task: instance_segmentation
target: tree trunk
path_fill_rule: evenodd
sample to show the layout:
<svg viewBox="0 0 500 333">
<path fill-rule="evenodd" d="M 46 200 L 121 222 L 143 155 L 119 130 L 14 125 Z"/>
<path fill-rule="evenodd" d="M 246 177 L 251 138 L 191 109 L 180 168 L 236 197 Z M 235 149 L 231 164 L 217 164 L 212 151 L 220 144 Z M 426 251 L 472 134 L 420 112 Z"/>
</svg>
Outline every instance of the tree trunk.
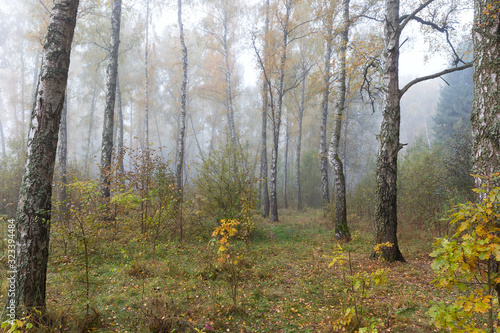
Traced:
<svg viewBox="0 0 500 333">
<path fill-rule="evenodd" d="M 404 146 L 399 142 L 400 136 L 400 108 L 399 73 L 399 43 L 400 35 L 399 12 L 399 0 L 386 0 L 384 27 L 383 77 L 384 94 L 383 109 L 383 118 L 380 134 L 378 138 L 380 145 L 377 161 L 376 182 L 377 189 L 374 234 L 374 245 L 386 243 L 390 243 L 390 247 L 384 247 L 380 253 L 383 259 L 390 262 L 397 261 L 405 261 L 399 249 L 397 237 L 397 160 L 398 152 Z M 380 255 L 374 251 L 370 258 L 375 258 Z"/>
<path fill-rule="evenodd" d="M 118 166 L 118 171 L 122 176 L 124 172 L 124 166 L 123 162 L 124 154 L 124 125 L 123 114 L 122 99 L 120 86 L 119 81 L 119 75 L 117 72 L 116 82 L 116 86 L 117 108 L 118 123 L 117 140 L 117 144 Z"/>
<path fill-rule="evenodd" d="M 267 122 L 269 103 L 269 98 L 268 91 L 269 87 L 266 79 L 264 79 L 262 90 L 263 105 L 262 108 L 262 124 L 261 139 L 262 143 L 260 171 L 260 184 L 262 195 L 263 217 L 266 218 L 269 216 L 270 206 L 268 183 L 267 141 Z M 270 12 L 270 1 L 266 0 L 265 7 L 266 14 L 265 23 L 265 40 L 268 40 L 270 20 L 269 18 Z M 267 52 L 268 46 L 266 42 L 264 46 L 265 50 L 264 58 L 267 59 Z"/>
<path fill-rule="evenodd" d="M 321 174 L 322 196 L 324 215 L 326 214 L 327 208 L 330 202 L 328 173 L 327 142 L 326 136 L 327 130 L 328 110 L 331 75 L 331 61 L 333 38 L 332 18 L 330 13 L 328 17 L 327 28 L 326 45 L 324 59 L 324 78 L 322 102 L 322 110 L 320 126 L 320 168 Z"/>
<path fill-rule="evenodd" d="M 281 118 L 284 90 L 284 84 L 285 68 L 287 56 L 287 51 L 289 32 L 288 27 L 292 4 L 292 0 L 287 0 L 285 5 L 286 9 L 284 20 L 282 24 L 283 32 L 283 43 L 281 53 L 280 64 L 278 72 L 277 102 L 276 109 L 273 113 L 272 119 L 273 137 L 273 144 L 270 175 L 270 222 L 278 222 L 277 184 L 277 168 L 278 156 L 279 138 L 281 122 Z"/>
<path fill-rule="evenodd" d="M 149 151 L 149 68 L 148 64 L 149 50 L 149 19 L 150 13 L 149 0 L 146 0 L 146 20 L 145 53 L 145 106 L 144 129 L 144 133 L 145 147 L 146 151 Z"/>
<path fill-rule="evenodd" d="M 67 187 L 66 189 L 67 181 L 67 175 L 66 177 L 67 169 L 67 137 L 68 133 L 67 126 L 68 100 L 68 94 L 66 90 L 64 104 L 61 115 L 61 120 L 59 134 L 59 164 L 60 178 L 59 180 L 60 184 L 59 199 L 62 219 L 65 224 L 67 221 Z"/>
<path fill-rule="evenodd" d="M 284 165 L 284 169 L 283 190 L 283 200 L 284 208 L 287 209 L 288 207 L 287 191 L 288 173 L 288 162 L 289 140 L 289 116 L 288 111 L 287 109 L 286 115 L 286 119 L 285 140 L 285 146 Z"/>
<path fill-rule="evenodd" d="M 500 57 L 500 18 L 498 14 L 500 10 L 500 3 L 495 0 L 475 0 L 475 23 L 473 31 L 474 53 L 474 96 L 471 120 L 473 139 L 473 157 L 474 173 L 483 176 L 490 176 L 494 173 L 500 172 L 500 69 L 499 61 Z M 476 186 L 480 187 L 484 180 L 476 177 Z M 499 186 L 499 181 L 490 185 Z"/>
<path fill-rule="evenodd" d="M 228 116 L 228 122 L 230 133 L 230 138 L 233 146 L 235 150 L 237 146 L 237 136 L 235 127 L 234 116 L 234 107 L 232 93 L 231 72 L 229 64 L 229 50 L 227 34 L 227 26 L 228 22 L 227 13 L 227 9 L 225 6 L 224 10 L 223 27 L 223 52 L 225 68 L 225 77 L 227 92 L 227 96 Z"/>
<path fill-rule="evenodd" d="M 66 88 L 71 49 L 79 0 L 56 0 L 53 8 L 43 49 L 42 68 L 38 84 L 36 102 L 32 110 L 30 130 L 28 142 L 27 161 L 21 187 L 16 218 L 16 293 L 15 297 L 19 315 L 24 308 L 33 313 L 34 309 L 45 312 L 46 306 L 46 285 L 50 230 L 52 185 L 57 146 L 59 127 L 64 101 L 64 96 Z"/>
<path fill-rule="evenodd" d="M 93 120 L 95 112 L 97 95 L 97 84 L 94 84 L 92 95 L 91 107 L 90 112 L 89 123 L 88 132 L 87 147 L 86 152 L 85 163 L 84 167 L 85 175 L 88 176 L 90 171 L 89 172 L 88 168 L 92 147 L 92 136 Z"/>
<path fill-rule="evenodd" d="M 185 149 L 185 130 L 186 130 L 187 96 L 188 62 L 187 46 L 185 45 L 182 18 L 182 0 L 178 0 L 178 22 L 180 34 L 180 39 L 182 52 L 183 74 L 183 79 L 181 89 L 181 112 L 180 117 L 178 147 L 177 154 L 178 154 L 176 170 L 177 188 L 181 196 L 182 201 L 183 177 L 183 172 Z"/>
<path fill-rule="evenodd" d="M 347 222 L 346 193 L 346 185 L 343 167 L 339 154 L 339 147 L 341 134 L 343 114 L 344 113 L 346 96 L 346 78 L 347 74 L 346 57 L 346 53 L 349 35 L 350 20 L 349 15 L 349 0 L 343 0 L 343 28 L 341 32 L 341 40 L 339 54 L 340 61 L 339 85 L 339 91 L 334 119 L 334 132 L 331 139 L 329 155 L 329 161 L 334 170 L 335 186 L 335 194 L 334 198 L 335 208 L 334 218 L 335 226 L 335 235 L 337 239 L 346 240 L 350 240 L 350 234 Z"/>
<path fill-rule="evenodd" d="M 303 73 L 301 93 L 301 99 L 299 108 L 298 119 L 298 129 L 297 148 L 296 171 L 297 196 L 297 210 L 301 211 L 303 208 L 302 197 L 300 176 L 301 156 L 302 131 L 303 116 L 305 107 L 305 97 L 306 83 L 306 79 L 308 72 L 305 67 L 305 65 L 303 62 Z"/>
<path fill-rule="evenodd" d="M 117 86 L 118 64 L 121 12 L 121 0 L 113 0 L 112 4 L 111 35 L 109 61 L 106 72 L 107 76 L 107 80 L 106 84 L 107 88 L 102 140 L 101 159 L 101 190 L 104 198 L 110 198 L 110 174 L 112 170 L 113 137 L 114 121 L 114 114 Z"/>
</svg>

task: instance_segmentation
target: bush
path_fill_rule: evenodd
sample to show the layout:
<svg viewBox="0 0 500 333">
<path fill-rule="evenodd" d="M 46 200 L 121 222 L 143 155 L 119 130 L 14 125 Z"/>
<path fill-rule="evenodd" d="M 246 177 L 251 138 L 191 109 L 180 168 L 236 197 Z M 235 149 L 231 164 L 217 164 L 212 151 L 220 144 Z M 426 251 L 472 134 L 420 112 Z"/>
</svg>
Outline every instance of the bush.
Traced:
<svg viewBox="0 0 500 333">
<path fill-rule="evenodd" d="M 234 149 L 231 144 L 227 144 L 219 149 L 212 151 L 212 153 L 204 158 L 200 165 L 196 168 L 198 175 L 194 181 L 198 195 L 199 206 L 203 214 L 208 217 L 216 223 L 221 220 L 237 220 L 243 223 L 248 220 L 249 209 L 255 208 L 256 188 L 257 178 L 255 177 L 249 161 L 248 156 L 239 149 Z"/>
<path fill-rule="evenodd" d="M 431 266 L 438 274 L 437 285 L 448 289 L 457 288 L 460 292 L 460 296 L 456 297 L 451 304 L 442 302 L 432 307 L 429 312 L 436 327 L 446 329 L 452 332 L 492 332 L 499 329 L 494 322 L 494 318 L 498 319 L 498 296 L 500 280 L 499 268 L 500 254 L 500 187 L 490 187 L 484 184 L 483 187 L 474 191 L 481 194 L 484 198 L 480 203 L 468 203 L 459 205 L 449 219 L 451 224 L 456 227 L 455 233 L 450 237 L 438 239 L 431 255 L 435 259 Z M 488 330 L 482 329 L 484 323 Z"/>
</svg>

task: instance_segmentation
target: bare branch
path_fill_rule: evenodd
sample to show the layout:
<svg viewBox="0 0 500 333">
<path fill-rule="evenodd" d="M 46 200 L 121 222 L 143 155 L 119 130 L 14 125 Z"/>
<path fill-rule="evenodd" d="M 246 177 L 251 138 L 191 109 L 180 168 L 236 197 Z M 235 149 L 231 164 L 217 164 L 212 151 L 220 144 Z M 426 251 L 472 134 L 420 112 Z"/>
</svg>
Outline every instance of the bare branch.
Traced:
<svg viewBox="0 0 500 333">
<path fill-rule="evenodd" d="M 458 56 L 458 55 L 454 47 L 449 38 L 449 34 L 447 26 L 440 27 L 436 24 L 433 22 L 427 21 L 417 16 L 414 16 L 413 19 L 418 22 L 424 25 L 430 26 L 433 29 L 440 32 L 445 34 L 447 42 L 450 47 L 451 48 L 455 58 L 453 64 L 453 65 L 457 65 L 460 62 L 464 64 L 466 63 Z"/>
<path fill-rule="evenodd" d="M 359 18 L 365 18 L 376 21 L 377 22 L 378 22 L 382 23 L 383 21 L 383 20 L 372 17 L 365 15 L 361 14 L 361 15 L 354 16 L 351 20 L 355 20 Z"/>
<path fill-rule="evenodd" d="M 421 11 L 434 1 L 435 0 L 427 0 L 416 9 L 410 14 L 408 15 L 402 15 L 404 16 L 400 17 L 400 21 L 401 23 L 399 29 L 400 32 L 404 29 L 408 22 L 412 19 Z"/>
<path fill-rule="evenodd" d="M 40 0 L 37 1 L 43 6 L 43 7 L 48 14 L 51 15 L 51 12 L 44 3 Z"/>
<path fill-rule="evenodd" d="M 470 62 L 463 65 L 461 66 L 448 69 L 442 71 L 431 75 L 425 76 L 418 78 L 415 79 L 406 84 L 403 89 L 401 89 L 399 94 L 400 98 L 406 93 L 408 89 L 417 83 L 428 80 L 432 79 L 437 78 L 443 75 L 462 70 L 472 67 L 472 62 Z"/>
</svg>

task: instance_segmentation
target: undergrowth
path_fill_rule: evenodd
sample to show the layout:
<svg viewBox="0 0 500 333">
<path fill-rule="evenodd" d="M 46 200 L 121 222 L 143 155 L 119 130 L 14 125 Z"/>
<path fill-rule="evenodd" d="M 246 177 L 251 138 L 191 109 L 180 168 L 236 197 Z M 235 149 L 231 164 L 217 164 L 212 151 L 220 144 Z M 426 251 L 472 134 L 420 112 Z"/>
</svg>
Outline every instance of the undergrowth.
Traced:
<svg viewBox="0 0 500 333">
<path fill-rule="evenodd" d="M 48 314 L 42 323 L 38 323 L 37 332 L 275 332 L 349 332 L 352 327 L 339 328 L 339 319 L 354 300 L 363 310 L 363 315 L 370 319 L 373 331 L 384 332 L 434 332 L 426 314 L 432 301 L 446 301 L 447 293 L 436 290 L 431 281 L 435 278 L 429 266 L 428 244 L 421 241 L 407 242 L 416 232 L 405 234 L 401 241 L 408 263 L 387 263 L 368 260 L 371 247 L 371 229 L 369 224 L 350 216 L 350 227 L 357 235 L 350 245 L 350 263 L 352 271 L 373 274 L 383 267 L 388 282 L 370 286 L 370 292 L 357 300 L 346 288 L 345 271 L 329 266 L 331 253 L 337 246 L 330 222 L 322 217 L 321 212 L 309 210 L 299 213 L 282 214 L 282 219 L 278 224 L 257 218 L 250 242 L 234 239 L 235 245 L 245 259 L 245 269 L 238 279 L 237 299 L 229 290 L 226 274 L 218 262 L 217 246 L 209 243 L 210 234 L 205 237 L 190 235 L 181 243 L 174 238 L 159 241 L 154 252 L 140 238 L 129 235 L 122 241 L 106 234 L 96 238 L 97 245 L 88 254 L 88 279 L 82 272 L 82 258 L 67 255 L 56 224 L 52 244 L 48 280 Z M 0 302 L 5 299 L 6 282 L 2 279 Z"/>
</svg>

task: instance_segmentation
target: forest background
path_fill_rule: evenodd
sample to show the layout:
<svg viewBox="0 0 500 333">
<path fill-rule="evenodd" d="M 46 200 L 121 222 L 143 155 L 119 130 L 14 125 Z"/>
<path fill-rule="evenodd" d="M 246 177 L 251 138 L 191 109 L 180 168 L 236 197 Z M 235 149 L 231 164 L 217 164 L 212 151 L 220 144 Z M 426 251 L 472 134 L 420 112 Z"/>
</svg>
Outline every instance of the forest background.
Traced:
<svg viewBox="0 0 500 333">
<path fill-rule="evenodd" d="M 244 3 L 219 0 L 195 1 L 183 3 L 184 34 L 179 38 L 178 4 L 159 1 L 123 2 L 122 7 L 113 137 L 114 155 L 112 164 L 103 169 L 102 157 L 107 87 L 107 65 L 111 57 L 111 11 L 116 2 L 82 0 L 80 4 L 60 132 L 53 198 L 51 253 L 48 283 L 49 302 L 62 302 L 65 306 L 52 305 L 51 319 L 36 323 L 47 329 L 133 330 L 143 326 L 152 331 L 203 330 L 279 331 L 288 328 L 314 331 L 372 329 L 428 330 L 425 301 L 412 303 L 406 297 L 393 312 L 373 300 L 387 292 L 387 285 L 368 296 L 365 286 L 385 281 L 378 274 L 376 262 L 366 261 L 373 245 L 369 235 L 376 210 L 376 169 L 382 113 L 383 82 L 381 72 L 384 31 L 379 17 L 384 4 L 377 1 L 351 1 L 349 41 L 346 45 L 345 105 L 339 118 L 334 111 L 341 79 L 343 15 L 343 1 L 279 1 Z M 398 167 L 398 219 L 407 239 L 417 239 L 401 246 L 417 269 L 430 275 L 424 283 L 432 291 L 429 255 L 433 239 L 453 233 L 446 221 L 440 220 L 453 205 L 473 199 L 471 117 L 473 93 L 472 69 L 467 69 L 414 85 L 401 99 L 401 142 L 408 145 L 401 151 Z M 14 219 L 25 161 L 29 121 L 39 73 L 42 46 L 52 3 L 42 1 L 1 4 L 0 70 L 3 78 L 0 84 L 1 196 L 0 215 Z M 401 38 L 401 86 L 418 77 L 448 68 L 471 59 L 472 2 L 449 1 L 445 10 L 435 3 L 423 12 L 439 29 L 411 22 Z M 335 185 L 332 167 L 323 163 L 327 155 L 325 142 L 338 133 L 339 156 L 344 166 L 350 245 L 346 245 L 349 266 L 341 266 L 325 285 L 316 285 L 329 272 L 327 256 L 335 242 Z M 302 320 L 311 305 L 303 293 L 287 302 L 281 287 L 288 281 L 300 290 L 307 279 L 318 288 L 313 319 Z M 273 183 L 273 168 L 276 199 L 281 212 L 267 221 L 265 199 L 268 180 Z M 102 296 L 102 279 L 121 282 L 127 297 Z M 274 146 L 279 152 L 269 177 L 263 175 L 263 159 L 272 160 Z M 398 284 L 405 267 L 384 265 Z M 269 285 L 263 295 L 250 283 L 252 276 Z M 305 264 L 303 277 L 288 266 L 296 261 Z M 274 268 L 292 275 L 275 284 Z M 200 281 L 207 281 L 215 289 L 200 296 Z M 284 251 L 273 264 L 262 259 L 276 251 Z M 111 194 L 107 201 L 101 197 L 103 177 Z M 323 288 L 345 290 L 345 295 L 338 299 Z M 410 11 L 419 1 L 402 3 L 402 11 Z M 292 244 L 304 246 L 304 259 L 293 250 Z M 355 272 L 351 259 L 362 272 L 372 273 L 363 277 Z M 263 310 L 271 317 L 252 317 Z M 170 290 L 163 290 L 162 279 L 167 279 Z M 227 294 L 233 303 L 224 310 Z M 264 102 L 274 94 L 279 102 Z M 174 289 L 187 294 L 173 297 Z M 287 315 L 298 320 L 285 324 Z M 137 311 L 142 315 L 128 323 Z M 285 32 L 288 40 L 280 45 Z"/>
</svg>

